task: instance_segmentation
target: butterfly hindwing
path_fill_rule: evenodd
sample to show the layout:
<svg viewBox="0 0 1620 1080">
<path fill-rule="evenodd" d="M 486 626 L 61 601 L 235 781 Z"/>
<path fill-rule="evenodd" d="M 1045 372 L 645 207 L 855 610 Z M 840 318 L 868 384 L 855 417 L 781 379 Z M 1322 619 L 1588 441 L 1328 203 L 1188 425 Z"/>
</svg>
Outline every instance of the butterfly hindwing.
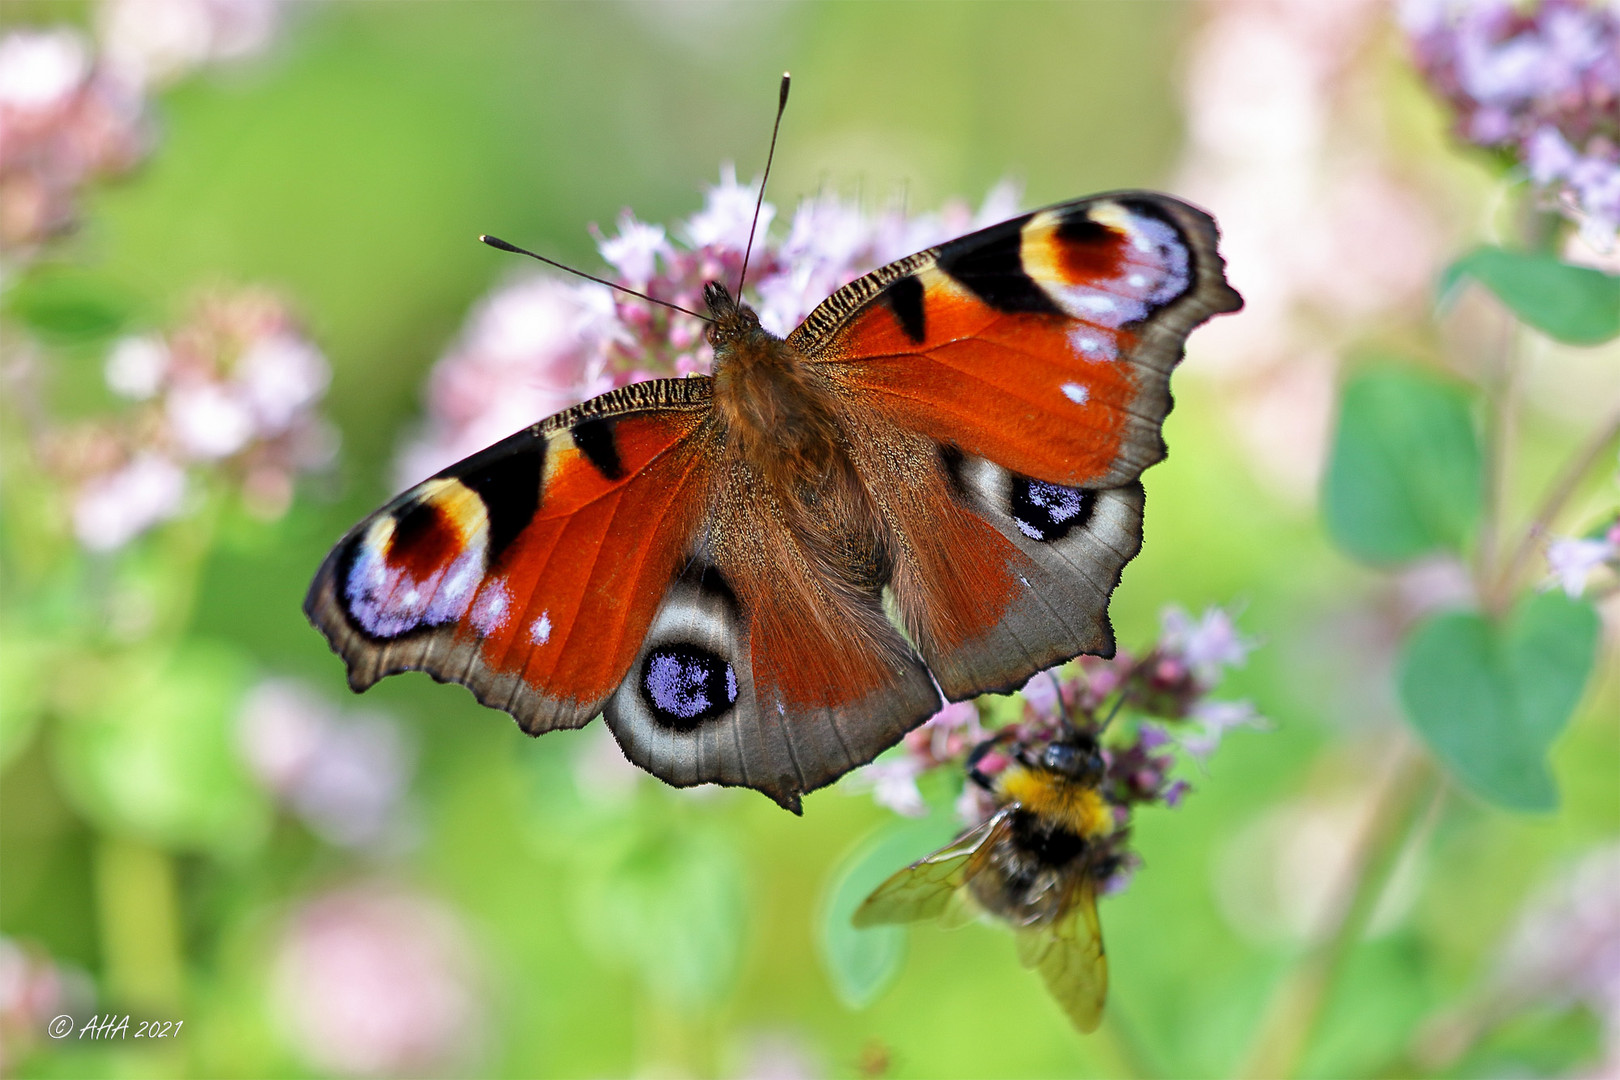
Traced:
<svg viewBox="0 0 1620 1080">
<path fill-rule="evenodd" d="M 1033 674 L 1080 654 L 1112 656 L 1116 645 L 1106 607 L 1128 561 L 1140 551 L 1145 496 L 1140 482 L 1134 481 L 1117 488 L 1095 489 L 1062 486 L 1018 475 L 982 458 L 960 455 L 949 449 L 942 450 L 956 502 L 991 524 L 1016 554 L 1011 561 L 1016 586 L 990 630 L 953 648 L 924 653 L 942 688 L 953 699 L 990 689 L 1015 689 Z"/>
<path fill-rule="evenodd" d="M 783 582 L 747 572 L 751 567 L 732 561 L 728 568 L 706 561 L 732 552 L 704 543 L 664 599 L 623 684 L 604 708 L 604 717 L 629 759 L 677 787 L 709 782 L 754 787 L 796 813 L 802 796 L 873 758 L 943 704 L 920 659 L 902 652 L 891 659 L 871 656 L 847 635 L 823 635 L 813 622 L 783 626 L 771 615 L 783 600 Z M 835 660 L 841 655 L 872 668 L 854 685 L 839 685 L 836 672 L 807 680 L 818 693 L 809 696 L 778 670 L 785 663 Z"/>
</svg>

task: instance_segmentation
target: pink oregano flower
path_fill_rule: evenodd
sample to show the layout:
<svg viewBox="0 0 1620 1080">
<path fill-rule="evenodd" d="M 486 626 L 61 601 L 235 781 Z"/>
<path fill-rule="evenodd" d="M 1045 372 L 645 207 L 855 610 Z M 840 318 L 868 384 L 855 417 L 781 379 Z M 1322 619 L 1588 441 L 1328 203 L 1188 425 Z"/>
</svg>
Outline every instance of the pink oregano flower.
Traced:
<svg viewBox="0 0 1620 1080">
<path fill-rule="evenodd" d="M 1598 251 L 1610 250 L 1620 225 L 1620 8 L 1593 0 L 1547 0 L 1529 7 L 1496 0 L 1405 0 L 1400 9 L 1418 67 L 1434 91 L 1454 107 L 1457 135 L 1480 146 L 1504 152 L 1523 165 L 1532 183 L 1561 211 L 1581 224 L 1582 234 Z"/>
<path fill-rule="evenodd" d="M 930 812 L 918 780 L 936 769 L 961 777 L 969 754 L 984 745 L 974 769 L 992 778 L 1012 763 L 1011 746 L 1053 739 L 1066 724 L 1099 734 L 1106 770 L 1101 791 L 1114 813 L 1115 829 L 1104 842 L 1109 862 L 1119 868 L 1104 886 L 1106 893 L 1123 888 L 1140 860 L 1128 848 L 1133 809 L 1148 803 L 1177 808 L 1192 788 L 1186 780 L 1175 776 L 1179 754 L 1202 769 L 1228 732 L 1241 727 L 1263 728 L 1268 725 L 1249 701 L 1216 700 L 1210 696 L 1228 668 L 1242 665 L 1255 645 L 1239 632 L 1229 611 L 1212 607 L 1196 619 L 1174 605 L 1163 612 L 1161 637 L 1143 654 L 1119 650 L 1112 659 L 1090 657 L 1035 674 L 1013 698 L 1022 705 L 1015 719 L 987 727 L 985 716 L 1006 715 L 994 696 L 949 705 L 905 737 L 900 745 L 846 780 L 847 790 L 871 793 L 876 802 L 906 816 L 921 817 Z M 964 783 L 954 812 L 969 826 L 982 822 L 997 809 L 993 798 L 976 783 Z"/>
<path fill-rule="evenodd" d="M 480 302 L 459 337 L 430 374 L 424 427 L 399 452 L 394 479 L 403 488 L 532 423 L 584 399 L 636 380 L 709 373 L 713 357 L 699 320 L 587 282 L 524 269 Z M 778 212 L 770 202 L 763 203 L 745 291 L 767 329 L 785 335 L 832 291 L 876 267 L 1018 212 L 1018 187 L 1006 182 L 993 189 L 977 211 L 955 202 L 936 213 L 908 214 L 895 205 L 876 212 L 829 192 L 804 201 L 792 216 L 785 239 L 768 231 Z M 663 301 L 700 312 L 705 282 L 738 280 L 759 187 L 741 184 L 728 164 L 696 213 L 669 226 L 643 222 L 626 209 L 610 235 L 594 230 L 600 254 L 612 270 L 609 279 Z"/>
<path fill-rule="evenodd" d="M 330 381 L 330 367 L 281 299 L 264 290 L 247 288 L 212 292 L 200 298 L 185 321 L 170 331 L 127 336 L 112 344 L 103 371 L 109 390 L 128 401 L 123 409 L 89 422 L 39 431 L 35 448 L 47 470 L 73 492 L 70 513 L 74 535 L 83 548 L 96 552 L 116 551 L 153 527 L 185 514 L 192 491 L 223 484 L 239 493 L 246 508 L 260 518 L 275 519 L 289 508 L 298 476 L 327 467 L 336 455 L 338 435 L 317 409 Z"/>
</svg>

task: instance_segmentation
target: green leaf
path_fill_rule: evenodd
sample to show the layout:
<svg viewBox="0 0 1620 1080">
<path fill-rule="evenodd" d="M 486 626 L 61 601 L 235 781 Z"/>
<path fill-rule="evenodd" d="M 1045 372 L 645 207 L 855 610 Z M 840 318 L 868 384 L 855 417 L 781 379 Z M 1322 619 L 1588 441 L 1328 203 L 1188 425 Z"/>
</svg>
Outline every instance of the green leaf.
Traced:
<svg viewBox="0 0 1620 1080">
<path fill-rule="evenodd" d="M 1559 341 L 1579 345 L 1597 345 L 1620 334 L 1620 278 L 1591 268 L 1570 265 L 1550 255 L 1513 252 L 1485 245 L 1458 259 L 1442 273 L 1438 289 L 1442 308 L 1452 302 L 1468 278 L 1476 279 L 1498 297 L 1520 320 Z"/>
<path fill-rule="evenodd" d="M 28 274 L 17 282 L 5 304 L 8 314 L 42 338 L 62 343 L 91 341 L 111 337 L 126 327 L 135 315 L 136 303 L 126 292 L 95 274 L 69 267 L 45 267 Z"/>
<path fill-rule="evenodd" d="M 1398 663 L 1397 686 L 1409 719 L 1448 768 L 1471 789 L 1492 802 L 1518 810 L 1550 810 L 1557 806 L 1557 792 L 1546 762 L 1547 751 L 1578 704 L 1593 664 L 1600 627 L 1592 607 L 1555 592 L 1528 597 L 1503 626 L 1471 613 L 1446 613 L 1429 618 L 1407 639 Z"/>
<path fill-rule="evenodd" d="M 1440 549 L 1460 550 L 1474 529 L 1480 513 L 1483 483 L 1482 456 L 1467 397 L 1461 386 L 1410 368 L 1379 367 L 1358 374 L 1346 385 L 1341 396 L 1337 428 L 1324 481 L 1323 512 L 1328 531 L 1338 545 L 1351 556 L 1373 564 L 1398 563 Z"/>
<path fill-rule="evenodd" d="M 889 826 L 863 842 L 834 872 L 822 904 L 817 941 L 821 958 L 837 996 L 849 1008 L 865 1008 L 883 992 L 898 972 L 905 954 L 906 928 L 888 925 L 857 930 L 850 920 L 858 905 L 889 876 L 947 842 L 955 833 L 949 814 L 937 813 L 922 821 L 908 821 Z"/>
<path fill-rule="evenodd" d="M 129 832 L 171 849 L 236 853 L 255 846 L 267 834 L 271 807 L 249 776 L 238 752 L 237 713 L 253 672 L 245 656 L 222 644 L 190 640 L 166 658 L 144 654 L 123 658 L 98 675 L 109 689 L 84 714 L 67 717 L 57 730 L 57 761 L 64 788 L 81 811 L 107 830 Z"/>
</svg>

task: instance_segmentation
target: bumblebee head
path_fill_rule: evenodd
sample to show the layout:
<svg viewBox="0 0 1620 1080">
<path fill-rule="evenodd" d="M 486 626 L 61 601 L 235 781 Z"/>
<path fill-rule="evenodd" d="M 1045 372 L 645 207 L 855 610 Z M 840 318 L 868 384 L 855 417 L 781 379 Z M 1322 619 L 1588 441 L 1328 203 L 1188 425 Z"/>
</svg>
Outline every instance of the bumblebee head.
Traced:
<svg viewBox="0 0 1620 1080">
<path fill-rule="evenodd" d="M 1043 748 L 1037 762 L 1042 768 L 1054 772 L 1085 786 L 1094 787 L 1101 783 L 1106 769 L 1098 743 L 1092 735 L 1076 731 L 1071 731 Z"/>
</svg>

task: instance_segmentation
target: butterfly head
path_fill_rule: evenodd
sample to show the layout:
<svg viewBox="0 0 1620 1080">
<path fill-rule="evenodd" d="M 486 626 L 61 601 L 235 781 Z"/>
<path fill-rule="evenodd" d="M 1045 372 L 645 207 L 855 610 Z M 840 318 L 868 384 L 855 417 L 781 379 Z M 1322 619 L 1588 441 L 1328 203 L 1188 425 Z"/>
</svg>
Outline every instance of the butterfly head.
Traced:
<svg viewBox="0 0 1620 1080">
<path fill-rule="evenodd" d="M 750 307 L 733 298 L 724 285 L 716 281 L 710 281 L 704 287 L 704 299 L 713 320 L 707 330 L 708 342 L 718 350 L 726 346 L 762 332 L 757 314 Z"/>
</svg>

